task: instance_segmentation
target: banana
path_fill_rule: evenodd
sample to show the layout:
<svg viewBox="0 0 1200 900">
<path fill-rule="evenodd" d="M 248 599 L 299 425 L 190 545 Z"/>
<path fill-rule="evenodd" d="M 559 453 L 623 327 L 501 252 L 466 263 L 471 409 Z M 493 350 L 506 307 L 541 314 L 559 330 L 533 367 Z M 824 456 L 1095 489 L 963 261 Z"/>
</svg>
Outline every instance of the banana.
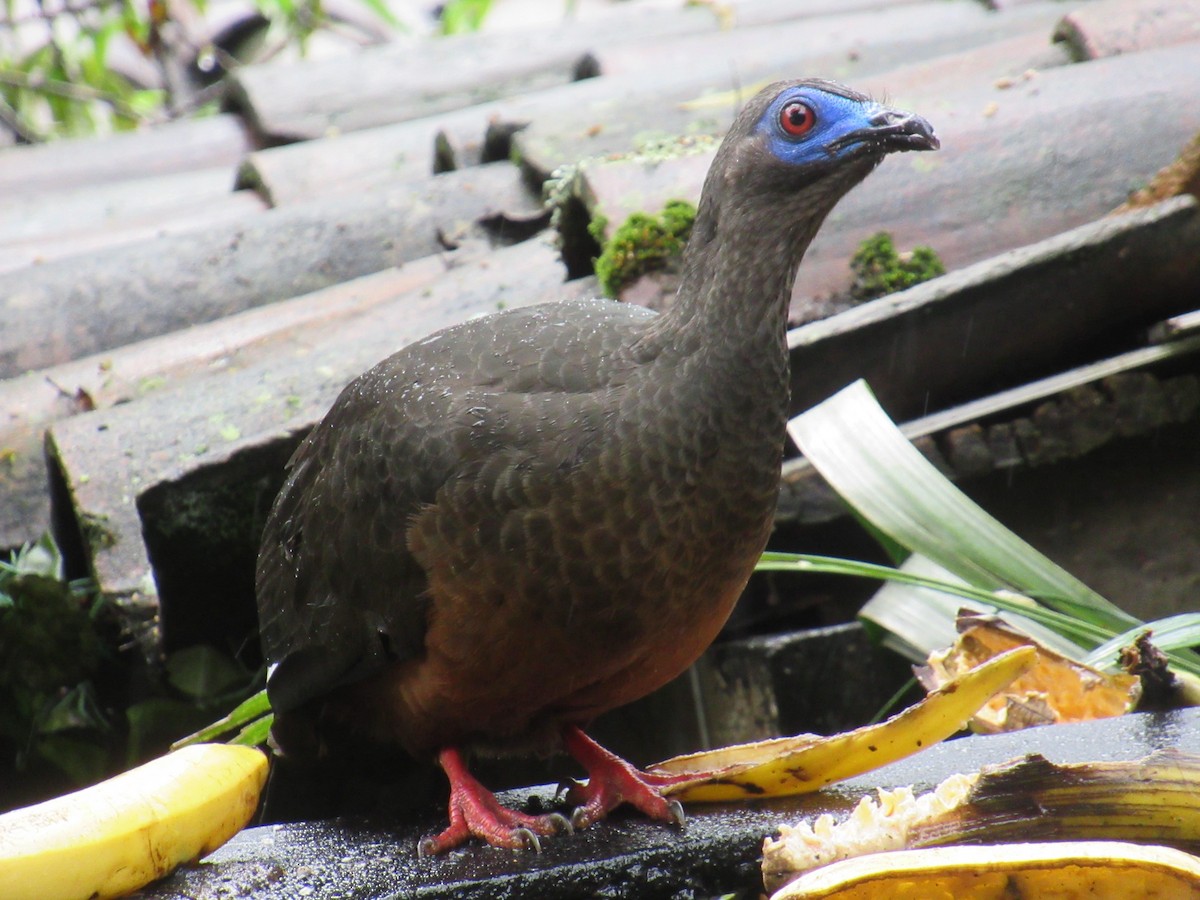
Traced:
<svg viewBox="0 0 1200 900">
<path fill-rule="evenodd" d="M 1061 900 L 1089 900 L 1158 897 L 1176 900 L 1200 900 L 1200 859 L 1172 848 L 1108 841 L 956 846 L 880 853 L 849 859 L 809 872 L 773 895 L 771 900 L 872 900 L 883 897 L 905 900 L 952 898 L 959 900 L 1004 900 L 1051 897 Z"/>
<path fill-rule="evenodd" d="M 1036 754 L 1008 763 L 981 770 L 964 803 L 932 819 L 915 823 L 910 832 L 914 847 L 976 841 L 1063 839 L 1094 840 L 1126 840 L 1173 845 L 1190 851 L 1200 851 L 1200 755 L 1168 748 L 1137 760 L 1057 765 Z"/>
<path fill-rule="evenodd" d="M 1038 655 L 1033 647 L 1022 647 L 1004 653 L 963 673 L 910 708 L 882 723 L 827 737 L 804 735 L 733 746 L 674 758 L 650 767 L 649 772 L 663 779 L 662 792 L 684 802 L 738 800 L 805 793 L 888 764 L 934 744 L 956 732 L 988 699 L 1030 669 Z"/>
<path fill-rule="evenodd" d="M 183 863 L 209 854 L 244 827 L 254 813 L 269 768 L 265 753 L 250 747 L 221 744 L 200 744 L 178 750 L 89 788 L 0 816 L 0 897 L 8 900 L 99 900 L 129 893 L 168 873 Z"/>
<path fill-rule="evenodd" d="M 865 797 L 845 820 L 836 824 L 829 814 L 793 826 L 781 825 L 779 838 L 768 838 L 763 847 L 763 879 L 768 890 L 775 890 L 800 874 L 849 858 L 882 852 L 956 844 L 976 844 L 1009 841 L 1128 841 L 1168 845 L 1191 852 L 1200 851 L 1200 755 L 1168 748 L 1138 760 L 1057 765 L 1036 754 L 973 773 L 952 775 L 928 793 L 917 796 L 908 787 L 877 791 L 877 797 Z"/>
</svg>

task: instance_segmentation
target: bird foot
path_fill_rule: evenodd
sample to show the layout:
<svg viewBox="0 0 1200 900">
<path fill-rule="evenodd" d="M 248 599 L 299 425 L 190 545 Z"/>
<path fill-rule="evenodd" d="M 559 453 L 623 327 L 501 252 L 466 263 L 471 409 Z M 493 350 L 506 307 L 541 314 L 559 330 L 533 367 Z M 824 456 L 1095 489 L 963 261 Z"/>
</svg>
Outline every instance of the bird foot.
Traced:
<svg viewBox="0 0 1200 900">
<path fill-rule="evenodd" d="M 472 837 L 476 837 L 495 847 L 540 852 L 541 846 L 540 838 L 574 831 L 570 821 L 560 814 L 531 815 L 504 807 L 488 790 L 469 773 L 459 751 L 448 747 L 439 754 L 438 760 L 450 781 L 449 826 L 440 833 L 423 838 L 418 844 L 418 855 L 423 857 L 440 854 L 461 845 Z"/>
<path fill-rule="evenodd" d="M 681 804 L 662 795 L 659 789 L 675 780 L 668 776 L 660 776 L 640 771 L 624 760 L 599 745 L 577 727 L 569 726 L 562 732 L 566 749 L 588 772 L 588 782 L 572 784 L 567 794 L 569 802 L 579 804 L 572 815 L 570 824 L 577 829 L 582 829 L 602 819 L 613 809 L 623 803 L 629 803 L 651 818 L 683 827 L 685 817 Z"/>
</svg>

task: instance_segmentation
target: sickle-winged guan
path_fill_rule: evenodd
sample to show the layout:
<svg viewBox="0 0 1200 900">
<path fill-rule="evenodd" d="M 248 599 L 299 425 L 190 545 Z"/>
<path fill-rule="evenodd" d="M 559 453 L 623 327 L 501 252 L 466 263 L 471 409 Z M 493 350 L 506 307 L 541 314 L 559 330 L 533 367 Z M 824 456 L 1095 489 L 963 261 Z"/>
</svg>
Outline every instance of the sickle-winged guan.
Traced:
<svg viewBox="0 0 1200 900">
<path fill-rule="evenodd" d="M 612 301 L 563 302 L 510 310 L 445 329 L 401 350 L 350 383 L 296 452 L 267 524 L 257 565 L 257 593 L 277 744 L 284 754 L 319 751 L 333 732 L 436 759 L 450 780 L 450 826 L 421 844 L 422 853 L 442 852 L 475 835 L 497 846 L 521 848 L 569 825 L 561 815 L 532 816 L 505 809 L 466 769 L 461 747 L 486 752 L 567 750 L 590 775 L 573 790 L 575 827 L 585 827 L 626 801 L 659 820 L 683 821 L 679 805 L 662 797 L 653 780 L 591 741 L 581 730 L 594 716 L 647 694 L 679 674 L 703 652 L 725 622 L 768 538 L 777 497 L 788 399 L 787 305 L 799 261 L 828 211 L 890 152 L 939 147 L 929 123 L 828 81 L 802 80 L 769 85 L 741 110 L 711 165 L 684 258 L 677 301 L 662 315 Z"/>
</svg>

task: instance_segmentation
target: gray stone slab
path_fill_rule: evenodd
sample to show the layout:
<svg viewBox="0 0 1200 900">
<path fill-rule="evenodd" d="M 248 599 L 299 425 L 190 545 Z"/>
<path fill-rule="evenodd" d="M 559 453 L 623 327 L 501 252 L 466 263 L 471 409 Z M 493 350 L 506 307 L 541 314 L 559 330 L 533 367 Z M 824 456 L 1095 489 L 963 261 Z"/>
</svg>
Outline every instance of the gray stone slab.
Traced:
<svg viewBox="0 0 1200 900">
<path fill-rule="evenodd" d="M 499 40 L 484 34 L 459 35 L 440 40 L 408 40 L 366 49 L 352 57 L 339 57 L 284 66 L 269 63 L 242 68 L 231 76 L 232 99 L 267 143 L 301 140 L 423 117 L 584 77 L 590 66 L 585 43 L 563 39 L 553 34 L 536 34 Z"/>
<path fill-rule="evenodd" d="M 944 144 L 938 154 L 893 158 L 833 210 L 808 250 L 795 287 L 791 313 L 796 324 L 818 319 L 850 306 L 851 258 L 863 240 L 879 230 L 889 231 L 902 251 L 920 244 L 932 246 L 951 270 L 1099 219 L 1124 202 L 1133 187 L 1144 183 L 1173 159 L 1200 127 L 1200 107 L 1190 99 L 1200 95 L 1200 44 L 1054 68 L 997 88 L 997 74 L 1009 71 L 1013 60 L 1030 59 L 1033 43 L 1046 43 L 1044 32 L 986 46 L 981 60 L 971 51 L 866 78 L 852 85 L 928 116 Z M 578 191 L 591 213 L 615 228 L 633 211 L 658 212 L 670 198 L 696 202 L 714 149 L 706 154 L 630 160 L 599 160 L 586 164 Z M 1103 112 L 1113 102 L 1137 111 L 1116 124 Z M 565 247 L 580 243 L 579 234 L 565 234 Z M 517 136 L 519 146 L 532 139 L 528 132 Z"/>
<path fill-rule="evenodd" d="M 741 101 L 753 94 L 761 82 L 807 75 L 833 78 L 851 85 L 917 60 L 964 51 L 1016 35 L 1049 30 L 1062 8 L 1054 3 L 1040 3 L 996 16 L 974 3 L 925 2 L 877 10 L 791 21 L 686 39 L 675 46 L 658 47 L 659 54 L 635 70 L 594 80 L 599 84 L 571 86 L 571 103 L 563 103 L 568 89 L 544 93 L 542 103 L 555 103 L 555 114 L 529 115 L 531 124 L 515 137 L 521 161 L 540 177 L 576 160 L 632 151 L 648 140 L 694 133 L 724 133 Z M 937 125 L 935 109 L 921 110 Z"/>
<path fill-rule="evenodd" d="M 50 527 L 50 501 L 43 445 L 45 430 L 60 419 L 126 403 L 194 378 L 242 368 L 267 358 L 304 350 L 321 341 L 339 323 L 364 314 L 374 305 L 392 299 L 397 293 L 427 284 L 444 273 L 446 266 L 464 261 L 457 253 L 452 260 L 432 257 L 332 286 L 322 291 L 275 303 L 59 365 L 0 381 L 0 446 L 4 449 L 3 476 L 0 480 L 0 547 L 15 547 L 35 540 Z"/>
<path fill-rule="evenodd" d="M 28 196 L 43 192 L 198 169 L 227 166 L 231 173 L 252 143 L 238 116 L 221 115 L 208 118 L 178 121 L 157 127 L 103 138 L 64 140 L 39 145 L 15 147 L 0 151 L 0 195 L 7 199 Z"/>
<path fill-rule="evenodd" d="M 1016 385 L 1094 360 L 1113 347 L 1127 347 L 1154 322 L 1190 309 L 1200 292 L 1200 208 L 1192 197 L 1180 197 L 1133 214 L 1105 219 L 1002 255 L 789 332 L 792 354 L 792 406 L 796 412 L 806 409 L 860 377 L 865 378 L 893 418 L 900 422 L 974 399 L 987 390 Z"/>
<path fill-rule="evenodd" d="M 504 213 L 526 213 L 540 202 L 527 192 L 515 167 L 502 164 L 396 185 L 366 194 L 331 198 L 249 216 L 237 222 L 128 246 L 117 247 L 0 274 L 0 311 L 6 326 L 0 333 L 0 377 L 9 377 L 325 287 L 329 285 L 443 251 L 447 243 L 468 234 L 481 219 Z"/>
<path fill-rule="evenodd" d="M 517 306 L 574 294 L 580 286 L 562 284 L 562 271 L 553 267 L 554 249 L 534 240 L 502 250 L 448 272 L 431 285 L 399 295 L 322 333 L 316 341 L 283 344 L 281 352 L 243 367 L 154 392 L 131 402 L 61 420 L 50 429 L 48 439 L 55 517 L 81 532 L 83 558 L 105 596 L 122 609 L 151 660 L 160 648 L 158 592 L 176 604 L 163 611 L 162 623 L 169 628 L 174 621 L 189 642 L 219 639 L 234 620 L 253 632 L 252 569 L 263 519 L 291 451 L 350 379 L 401 347 L 437 329 L 506 306 Z M 230 618 L 226 621 L 212 611 L 219 606 Z"/>
<path fill-rule="evenodd" d="M 1170 3 L 1121 0 L 1103 0 L 1081 6 L 1068 12 L 1055 29 L 1055 40 L 1066 45 L 1074 58 L 1081 60 L 1096 59 L 1113 55 L 1135 53 L 1149 48 L 1200 41 L 1200 2 L 1196 0 L 1174 0 Z"/>
<path fill-rule="evenodd" d="M 401 39 L 390 45 L 370 48 L 352 58 L 319 60 L 286 66 L 271 64 L 247 67 L 234 75 L 235 99 L 268 142 L 315 138 L 424 117 L 573 80 L 588 73 L 655 69 L 655 57 L 673 38 L 708 34 L 723 39 L 731 30 L 798 19 L 809 19 L 852 10 L 873 11 L 904 4 L 905 0 L 860 0 L 808 2 L 804 0 L 756 0 L 713 7 L 703 4 L 664 5 L 616 4 L 605 15 L 577 21 L 568 13 L 555 24 L 524 25 L 518 33 L 493 31 L 427 40 Z M 690 54 L 684 61 L 693 67 L 699 57 Z M 682 57 L 669 60 L 675 66 Z"/>
</svg>

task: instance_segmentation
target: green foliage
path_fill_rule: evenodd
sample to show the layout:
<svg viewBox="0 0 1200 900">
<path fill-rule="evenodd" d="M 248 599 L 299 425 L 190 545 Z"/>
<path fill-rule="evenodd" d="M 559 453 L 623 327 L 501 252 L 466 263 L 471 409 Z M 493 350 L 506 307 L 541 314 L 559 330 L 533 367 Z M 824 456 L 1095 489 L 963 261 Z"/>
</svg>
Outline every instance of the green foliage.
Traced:
<svg viewBox="0 0 1200 900">
<path fill-rule="evenodd" d="M 158 754 L 172 740 L 191 731 L 261 687 L 261 673 L 248 671 L 220 649 L 204 646 L 187 647 L 168 655 L 160 671 L 147 672 L 141 662 L 122 655 L 120 636 L 107 614 L 111 608 L 96 598 L 89 581 L 65 581 L 61 554 L 49 534 L 0 563 L 0 751 L 10 772 L 0 771 L 0 799 L 28 802 L 36 791 L 23 782 L 63 776 L 76 785 L 93 782 L 114 769 Z M 24 774 L 21 784 L 11 776 L 11 769 Z"/>
<path fill-rule="evenodd" d="M 903 290 L 945 273 L 945 268 L 935 251 L 927 246 L 917 246 L 909 253 L 903 254 L 897 253 L 892 236 L 887 232 L 881 231 L 864 240 L 852 258 L 851 267 L 855 277 L 851 295 L 860 299 L 870 299 Z"/>
<path fill-rule="evenodd" d="M 171 5 L 157 0 L 87 0 L 51 6 L 38 3 L 35 12 L 16 14 L 16 0 L 5 0 L 7 19 L 0 22 L 0 123 L 26 142 L 127 130 L 143 123 L 213 110 L 215 96 L 177 76 L 196 57 L 218 58 L 223 67 L 238 62 L 216 47 L 188 46 L 181 23 L 170 20 L 174 13 L 182 20 L 205 12 L 208 0 L 179 0 Z M 310 35 L 329 22 L 320 0 L 253 0 L 254 8 L 266 19 L 274 46 L 295 45 L 304 54 Z M 136 84 L 110 67 L 109 47 L 115 38 L 125 36 L 157 72 L 156 83 L 176 88 L 176 92 Z M 394 28 L 400 25 L 383 0 L 360 0 L 370 11 Z M 191 4 L 192 10 L 181 10 L 180 4 Z"/>
<path fill-rule="evenodd" d="M 0 57 L 0 118 L 26 140 L 41 140 L 51 136 L 73 136 L 133 128 L 162 105 L 163 95 L 161 91 L 140 89 L 106 65 L 111 37 L 126 28 L 125 17 L 113 6 L 104 3 L 90 10 L 92 22 L 71 27 L 50 21 L 50 42 L 19 58 Z M 72 17 L 64 12 L 54 19 Z"/>
<path fill-rule="evenodd" d="M 491 6 L 493 0 L 448 0 L 443 7 L 441 15 L 441 30 L 444 35 L 449 35 L 474 32 L 479 31 Z"/>
<path fill-rule="evenodd" d="M 1145 624 L 1095 592 L 991 517 L 927 461 L 887 416 L 863 382 L 857 382 L 793 420 L 788 431 L 805 456 L 860 519 L 912 554 L 901 569 L 822 558 L 764 554 L 759 569 L 839 573 L 880 579 L 912 589 L 881 591 L 860 614 L 896 636 L 893 645 L 907 648 L 918 659 L 954 637 L 953 618 L 960 604 L 987 611 L 1002 610 L 1010 621 L 1061 652 L 1100 667 L 1115 668 L 1117 651 L 1150 629 L 1156 646 L 1167 653 L 1174 672 L 1200 676 L 1200 656 L 1188 648 L 1200 641 L 1200 614 L 1191 613 Z"/>
<path fill-rule="evenodd" d="M 265 688 L 241 703 L 225 716 L 174 744 L 172 749 L 193 744 L 217 740 L 236 729 L 240 729 L 235 736 L 229 739 L 229 743 L 241 744 L 252 746 L 265 744 L 273 719 L 269 699 Z"/>
<path fill-rule="evenodd" d="M 659 217 L 639 212 L 631 215 L 614 233 L 604 246 L 600 257 L 595 260 L 595 270 L 602 290 L 608 297 L 616 297 L 622 288 L 644 273 L 662 268 L 681 254 L 694 222 L 696 211 L 694 204 L 681 200 L 668 201 Z M 598 217 L 589 224 L 589 230 L 599 241 L 607 223 Z"/>
<path fill-rule="evenodd" d="M 61 555 L 49 535 L 17 552 L 9 562 L 0 562 L 0 735 L 16 748 L 16 767 L 23 770 L 35 760 L 46 760 L 80 781 L 102 773 L 108 759 L 96 750 L 95 736 L 107 733 L 112 728 L 98 701 L 93 682 L 108 654 L 97 628 L 98 604 L 89 602 L 87 583 L 64 581 Z"/>
<path fill-rule="evenodd" d="M 254 0 L 254 6 L 268 21 L 272 30 L 281 33 L 285 42 L 296 44 L 302 54 L 306 53 L 308 41 L 314 33 L 328 21 L 320 0 Z"/>
<path fill-rule="evenodd" d="M 25 547 L 8 562 L 0 562 L 0 683 L 28 692 L 49 692 L 61 685 L 79 681 L 93 671 L 99 660 L 102 646 L 92 628 L 92 619 L 86 604 L 85 585 L 64 583 L 61 556 L 52 539 L 47 535 L 36 543 Z"/>
</svg>

